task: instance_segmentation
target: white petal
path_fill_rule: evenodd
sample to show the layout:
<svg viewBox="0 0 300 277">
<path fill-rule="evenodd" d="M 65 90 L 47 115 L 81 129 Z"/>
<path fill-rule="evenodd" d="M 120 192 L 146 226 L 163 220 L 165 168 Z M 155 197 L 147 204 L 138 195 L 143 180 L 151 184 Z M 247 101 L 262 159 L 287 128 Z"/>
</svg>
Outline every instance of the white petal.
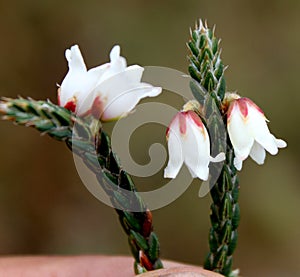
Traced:
<svg viewBox="0 0 300 277">
<path fill-rule="evenodd" d="M 283 148 L 287 147 L 287 144 L 284 140 L 275 138 L 273 135 L 272 135 L 278 148 Z"/>
<path fill-rule="evenodd" d="M 230 139 L 234 149 L 235 155 L 241 157 L 242 160 L 246 159 L 249 155 L 253 144 L 254 143 L 254 139 L 250 132 L 249 133 L 249 128 L 245 119 L 241 114 L 239 108 L 235 105 L 231 113 L 230 119 L 227 125 L 227 127 Z"/>
<path fill-rule="evenodd" d="M 172 125 L 170 126 L 168 142 L 169 159 L 168 164 L 164 171 L 164 177 L 167 178 L 175 178 L 177 175 L 183 163 L 183 152 L 180 135 L 178 123 L 178 119 L 175 118 Z"/>
<path fill-rule="evenodd" d="M 239 157 L 235 157 L 234 160 L 234 165 L 236 168 L 236 169 L 240 171 L 242 168 L 243 160 L 238 158 Z"/>
<path fill-rule="evenodd" d="M 69 70 L 60 87 L 59 100 L 61 106 L 65 106 L 66 103 L 72 99 L 76 98 L 78 100 L 82 95 L 86 96 L 87 92 L 91 90 L 90 83 L 87 77 L 87 72 L 85 64 L 83 58 L 79 49 L 78 45 L 75 45 L 70 48 L 72 49 L 67 49 L 65 55 L 68 62 Z"/>
<path fill-rule="evenodd" d="M 115 70 L 115 69 L 111 67 L 111 64 L 107 64 L 108 66 L 104 73 L 98 81 L 98 84 L 102 83 L 105 81 L 109 80 L 114 82 L 122 80 L 127 83 L 140 83 L 142 78 L 142 76 L 144 69 L 143 67 L 137 65 L 133 65 L 128 67 L 121 70 Z M 111 79 L 113 78 L 118 78 L 116 79 Z"/>
<path fill-rule="evenodd" d="M 91 82 L 92 81 L 95 84 L 97 84 L 101 78 L 103 74 L 107 71 L 110 65 L 108 64 L 110 63 L 106 63 L 96 67 L 89 69 L 87 73 L 87 76 Z"/>
<path fill-rule="evenodd" d="M 263 114 L 256 109 L 250 106 L 249 107 L 248 122 L 248 126 L 251 133 L 251 134 L 255 140 L 257 142 L 267 150 L 270 154 L 274 155 L 278 153 L 278 149 L 275 141 L 268 128 L 266 121 L 266 119 Z"/>
<path fill-rule="evenodd" d="M 256 141 L 253 145 L 252 150 L 251 148 L 250 156 L 257 164 L 262 165 L 264 162 L 266 155 L 265 149 L 258 143 Z"/>
<path fill-rule="evenodd" d="M 75 72 L 69 71 L 62 83 L 60 87 L 60 91 L 59 95 L 60 101 L 59 101 L 61 106 L 65 106 L 66 103 L 75 97 L 76 98 L 78 97 L 85 86 L 85 81 L 86 72 Z"/>
<path fill-rule="evenodd" d="M 92 93 L 101 77 L 106 71 L 109 66 L 109 64 L 103 64 L 103 65 L 90 69 L 84 76 L 84 81 L 83 79 L 80 83 L 80 79 L 75 83 L 73 84 L 78 86 L 75 88 L 78 92 L 76 95 L 78 101 L 77 102 L 77 108 L 76 112 L 79 116 L 84 114 L 91 109 L 91 107 L 94 101 L 96 96 Z"/>
<path fill-rule="evenodd" d="M 65 51 L 65 56 L 68 62 L 69 68 L 70 70 L 87 71 L 86 66 L 78 45 L 75 45 Z"/>
<path fill-rule="evenodd" d="M 224 161 L 226 158 L 226 157 L 225 153 L 222 152 L 218 154 L 215 158 L 211 157 L 210 158 L 210 162 L 212 162 L 216 163 Z"/>
<path fill-rule="evenodd" d="M 103 75 L 99 81 L 100 82 L 102 82 L 109 78 L 126 70 L 127 63 L 125 58 L 121 56 L 120 55 L 120 47 L 121 46 L 117 45 L 113 47 L 110 53 L 110 57 L 111 63 L 110 61 L 109 67 Z"/>
<path fill-rule="evenodd" d="M 143 68 L 138 66 L 132 66 L 127 68 L 123 71 L 112 75 L 107 78 L 107 70 L 103 75 L 95 89 L 94 93 L 103 97 L 108 97 L 111 99 L 113 99 L 119 95 L 121 95 L 125 92 L 135 87 L 140 84 L 140 80 L 143 73 Z"/>
<path fill-rule="evenodd" d="M 207 180 L 209 175 L 209 166 L 208 168 L 210 157 L 210 146 L 209 137 L 207 132 L 204 126 L 202 127 L 197 126 L 192 120 L 188 118 L 187 123 L 186 135 L 182 137 L 183 148 L 184 154 L 184 161 L 186 165 L 191 173 L 193 177 L 197 177 L 203 180 Z"/>
<path fill-rule="evenodd" d="M 140 79 L 144 69 L 138 66 L 133 66 L 128 68 L 124 71 L 107 79 L 98 85 L 93 92 L 93 98 L 99 96 L 104 104 L 101 120 L 105 121 L 112 120 L 122 117 L 126 115 L 133 110 L 138 103 L 142 98 L 148 97 L 152 97 L 156 96 L 161 93 L 162 89 L 158 87 L 154 87 L 150 84 L 142 83 L 135 81 Z"/>
<path fill-rule="evenodd" d="M 101 118 L 102 121 L 109 121 L 118 119 L 127 116 L 131 112 L 132 112 L 140 100 L 146 97 L 151 97 L 156 96 L 162 92 L 161 88 L 155 87 L 150 86 L 152 85 L 144 84 L 143 83 L 139 86 L 131 89 L 125 92 L 121 95 L 119 95 L 113 99 L 105 100 Z"/>
<path fill-rule="evenodd" d="M 121 50 L 119 45 L 115 45 L 115 47 L 114 45 L 110 53 L 110 59 L 112 62 L 117 60 L 120 56 L 120 52 Z"/>
</svg>

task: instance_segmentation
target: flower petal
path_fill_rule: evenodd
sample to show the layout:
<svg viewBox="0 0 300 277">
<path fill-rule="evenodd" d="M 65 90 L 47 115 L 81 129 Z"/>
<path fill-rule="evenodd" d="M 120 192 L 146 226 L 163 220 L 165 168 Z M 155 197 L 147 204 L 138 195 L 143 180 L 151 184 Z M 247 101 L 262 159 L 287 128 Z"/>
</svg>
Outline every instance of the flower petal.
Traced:
<svg viewBox="0 0 300 277">
<path fill-rule="evenodd" d="M 271 154 L 274 155 L 278 153 L 278 149 L 275 141 L 269 130 L 266 122 L 266 118 L 264 116 L 260 111 L 256 109 L 251 106 L 249 106 L 249 112 L 248 125 L 251 136 L 263 147 Z"/>
<path fill-rule="evenodd" d="M 93 101 L 90 96 L 90 94 L 93 89 L 101 76 L 104 73 L 108 66 L 108 64 L 102 65 L 87 71 L 85 64 L 78 45 L 74 45 L 69 49 L 67 49 L 65 55 L 68 62 L 69 70 L 66 76 L 63 81 L 59 90 L 59 103 L 61 106 L 65 106 L 69 103 L 72 102 L 75 97 L 76 101 L 76 113 L 80 115 L 85 113 L 90 107 Z"/>
<path fill-rule="evenodd" d="M 152 85 L 145 83 L 136 82 L 141 76 L 144 69 L 138 66 L 133 67 L 133 66 L 128 68 L 124 71 L 105 80 L 98 85 L 93 92 L 93 99 L 99 96 L 104 104 L 104 108 L 101 120 L 105 121 L 114 120 L 121 117 L 125 116 L 132 111 L 141 99 L 147 97 L 152 97 L 156 96 L 160 94 L 162 90 L 160 87 L 153 87 Z"/>
<path fill-rule="evenodd" d="M 86 64 L 85 66 L 84 60 L 81 53 L 78 45 L 73 45 L 71 48 L 66 50 L 65 52 L 65 56 L 68 62 L 68 65 L 70 70 L 83 71 L 83 72 L 87 71 Z"/>
<path fill-rule="evenodd" d="M 183 151 L 181 142 L 181 138 L 179 130 L 179 126 L 178 119 L 174 117 L 173 123 L 175 123 L 170 126 L 168 137 L 168 141 L 169 159 L 168 164 L 164 171 L 164 177 L 167 178 L 175 178 L 178 174 L 183 163 Z"/>
<path fill-rule="evenodd" d="M 219 153 L 215 158 L 214 156 L 214 158 L 210 156 L 210 162 L 212 162 L 216 163 L 224 161 L 226 158 L 226 156 L 224 152 Z"/>
<path fill-rule="evenodd" d="M 184 161 L 186 165 L 191 173 L 193 177 L 197 177 L 203 180 L 207 180 L 209 175 L 209 166 L 208 168 L 210 157 L 210 146 L 209 137 L 207 132 L 204 126 L 198 126 L 192 117 L 188 116 L 187 119 L 187 128 L 186 135 L 182 137 L 183 148 L 184 154 Z"/>
<path fill-rule="evenodd" d="M 262 165 L 264 162 L 266 155 L 265 149 L 258 143 L 256 141 L 253 145 L 252 150 L 251 148 L 250 156 L 257 164 Z"/>
<path fill-rule="evenodd" d="M 287 144 L 284 140 L 275 138 L 275 137 L 276 136 L 272 135 L 278 148 L 283 148 L 287 147 Z"/>
<path fill-rule="evenodd" d="M 111 62 L 109 63 L 109 67 L 107 70 L 103 75 L 99 81 L 99 83 L 104 81 L 109 78 L 126 70 L 127 63 L 125 58 L 121 56 L 120 55 L 120 47 L 119 45 L 115 45 L 112 49 L 110 53 L 110 58 Z"/>
<path fill-rule="evenodd" d="M 152 97 L 156 96 L 161 93 L 162 89 L 157 87 L 153 87 L 150 85 L 146 84 L 142 84 L 138 87 L 133 88 L 127 91 L 111 100 L 104 99 L 103 101 L 104 105 L 103 112 L 101 117 L 101 121 L 110 121 L 119 119 L 119 118 L 127 116 L 131 112 L 132 112 L 140 100 L 146 97 Z"/>
<path fill-rule="evenodd" d="M 243 160 L 247 158 L 248 157 L 255 139 L 252 136 L 249 132 L 248 123 L 248 119 L 245 119 L 243 115 L 241 113 L 238 107 L 237 103 L 232 103 L 233 107 L 231 111 L 230 118 L 228 121 L 227 127 L 230 139 L 233 146 L 234 150 L 236 156 L 240 156 L 238 157 Z"/>
<path fill-rule="evenodd" d="M 234 165 L 236 168 L 236 169 L 240 171 L 242 168 L 243 160 L 237 157 L 235 157 L 234 160 Z"/>
<path fill-rule="evenodd" d="M 126 60 L 125 58 L 120 56 L 120 54 L 121 50 L 119 45 L 115 45 L 112 49 L 110 53 L 110 57 L 111 63 L 112 65 L 116 65 L 120 67 L 125 69 L 127 65 Z"/>
</svg>

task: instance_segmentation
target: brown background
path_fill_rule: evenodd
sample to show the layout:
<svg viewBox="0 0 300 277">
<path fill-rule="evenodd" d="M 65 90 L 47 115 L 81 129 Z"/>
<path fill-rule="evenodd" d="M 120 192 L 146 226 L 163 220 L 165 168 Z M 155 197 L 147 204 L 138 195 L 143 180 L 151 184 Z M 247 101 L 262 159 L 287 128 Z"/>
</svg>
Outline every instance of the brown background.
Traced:
<svg viewBox="0 0 300 277">
<path fill-rule="evenodd" d="M 295 0 L 251 1 L 193 1 L 166 0 L 162 1 L 55 1 L 18 1 L 0 3 L 0 95 L 14 97 L 19 95 L 56 101 L 56 84 L 61 82 L 67 69 L 63 51 L 75 42 L 79 44 L 89 67 L 106 62 L 110 48 L 118 42 L 122 47 L 122 52 L 130 64 L 167 66 L 186 72 L 187 65 L 185 44 L 188 39 L 189 29 L 197 18 L 208 18 L 209 24 L 217 24 L 217 36 L 222 37 L 223 61 L 230 66 L 226 73 L 228 89 L 249 97 L 262 107 L 270 120 L 270 127 L 274 134 L 287 140 L 289 146 L 274 157 L 268 156 L 265 166 L 258 166 L 251 161 L 246 162 L 240 175 L 241 185 L 240 201 L 242 217 L 239 233 L 239 242 L 233 265 L 242 269 L 243 276 L 283 276 L 282 272 L 288 272 L 284 276 L 294 276 L 300 273 L 299 168 L 299 52 L 300 2 Z M 0 251 L 1 255 L 20 254 L 80 254 L 91 253 L 114 254 L 128 254 L 127 240 L 119 225 L 114 211 L 97 200 L 86 190 L 76 172 L 71 154 L 63 144 L 41 136 L 33 130 L 14 126 L 6 122 L 1 122 L 0 153 Z M 201 265 L 207 250 L 207 235 L 209 227 L 209 214 L 210 196 L 200 200 L 197 196 L 200 182 L 195 181 L 186 193 L 169 206 L 154 212 L 154 224 L 161 241 L 162 257 Z M 141 129 L 136 135 L 134 155 L 138 162 L 147 162 L 147 147 L 151 140 L 145 142 L 139 136 L 149 131 Z M 135 181 L 149 184 L 162 182 L 162 170 L 155 178 Z M 164 143 L 164 128 L 157 128 L 154 137 Z M 170 104 L 177 99 L 170 99 Z"/>
</svg>

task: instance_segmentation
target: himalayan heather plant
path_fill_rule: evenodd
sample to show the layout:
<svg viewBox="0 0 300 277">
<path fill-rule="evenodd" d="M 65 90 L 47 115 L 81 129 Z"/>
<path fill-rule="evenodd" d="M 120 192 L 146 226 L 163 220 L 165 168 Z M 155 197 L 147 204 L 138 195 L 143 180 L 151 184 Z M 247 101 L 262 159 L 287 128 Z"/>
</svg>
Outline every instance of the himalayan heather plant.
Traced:
<svg viewBox="0 0 300 277">
<path fill-rule="evenodd" d="M 238 198 L 240 188 L 237 172 L 242 169 L 242 163 L 249 156 L 260 165 L 264 163 L 266 151 L 273 155 L 278 154 L 278 148 L 286 147 L 286 143 L 282 140 L 274 137 L 268 129 L 266 117 L 260 108 L 249 99 L 226 91 L 226 84 L 224 74 L 226 68 L 221 59 L 220 41 L 215 37 L 214 31 L 201 21 L 191 32 L 191 37 L 188 43 L 189 53 L 189 72 L 192 79 L 190 87 L 195 99 L 188 101 L 172 120 L 167 131 L 167 142 L 169 153 L 169 160 L 164 172 L 164 178 L 176 178 L 181 168 L 185 164 L 193 178 L 198 178 L 208 182 L 212 200 L 210 216 L 211 226 L 209 233 L 209 252 L 204 262 L 204 268 L 228 276 L 238 276 L 238 271 L 232 271 L 233 254 L 237 244 L 237 230 L 240 218 Z M 162 88 L 141 81 L 144 68 L 137 65 L 128 66 L 125 58 L 120 55 L 120 46 L 114 46 L 110 53 L 110 62 L 88 70 L 87 69 L 78 46 L 74 45 L 65 52 L 69 70 L 58 89 L 58 103 L 54 104 L 49 101 L 39 101 L 21 98 L 14 99 L 2 98 L 0 104 L 0 111 L 3 120 L 9 120 L 24 126 L 29 126 L 60 141 L 65 142 L 69 149 L 79 156 L 94 175 L 115 208 L 122 227 L 128 237 L 128 241 L 134 260 L 136 274 L 163 268 L 160 258 L 160 246 L 157 235 L 153 231 L 152 214 L 137 191 L 131 178 L 122 166 L 117 154 L 113 152 L 110 139 L 103 127 L 102 122 L 117 120 L 131 114 L 140 100 L 146 97 L 155 97 L 162 93 Z M 221 128 L 217 118 L 219 116 L 224 127 L 226 148 L 219 147 L 225 139 L 220 136 Z M 212 178 L 212 170 L 217 167 L 221 169 L 217 179 Z M 130 197 L 124 194 L 124 190 L 131 192 Z M 136 211 L 130 211 L 133 205 Z"/>
</svg>

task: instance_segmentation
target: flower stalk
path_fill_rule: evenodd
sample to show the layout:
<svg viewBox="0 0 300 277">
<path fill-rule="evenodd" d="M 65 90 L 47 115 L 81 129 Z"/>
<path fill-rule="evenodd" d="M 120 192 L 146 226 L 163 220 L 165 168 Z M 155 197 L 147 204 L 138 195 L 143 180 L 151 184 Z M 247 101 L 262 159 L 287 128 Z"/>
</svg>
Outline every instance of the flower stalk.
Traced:
<svg viewBox="0 0 300 277">
<path fill-rule="evenodd" d="M 240 211 L 238 202 L 239 188 L 239 183 L 236 169 L 233 162 L 234 158 L 234 152 L 227 133 L 226 159 L 219 177 L 215 183 L 210 183 L 210 192 L 212 199 L 210 218 L 211 222 L 211 226 L 209 234 L 209 252 L 205 261 L 204 266 L 206 269 L 220 273 L 226 276 L 232 276 L 232 256 L 236 247 L 237 241 L 237 230 L 240 218 Z M 220 41 L 215 37 L 214 30 L 209 29 L 206 23 L 204 25 L 201 21 L 191 33 L 191 38 L 188 43 L 188 47 L 190 51 L 189 58 L 190 63 L 189 68 L 189 72 L 191 76 L 204 90 L 201 92 L 191 83 L 192 90 L 196 98 L 205 108 L 204 114 L 207 124 L 213 126 L 209 136 L 214 138 L 211 148 L 212 156 L 220 152 L 219 146 L 222 143 L 216 143 L 218 138 L 219 128 L 219 124 L 215 124 L 217 119 L 217 114 L 221 113 L 225 126 L 226 124 L 226 112 L 222 107 L 222 102 L 224 98 L 226 89 L 226 84 L 224 76 L 224 72 L 226 68 L 223 64 L 220 56 L 222 51 L 219 47 Z M 211 163 L 211 167 L 216 166 Z"/>
<path fill-rule="evenodd" d="M 47 134 L 53 138 L 60 141 L 64 141 L 71 150 L 81 157 L 85 164 L 96 176 L 99 183 L 110 198 L 112 203 L 116 209 L 121 224 L 128 237 L 129 244 L 135 261 L 135 271 L 137 274 L 151 270 L 162 268 L 162 263 L 159 258 L 160 248 L 158 239 L 156 235 L 153 231 L 152 218 L 152 214 L 146 207 L 136 190 L 133 182 L 131 178 L 122 168 L 117 156 L 112 152 L 109 136 L 100 128 L 97 133 L 93 132 L 88 121 L 84 120 L 65 108 L 57 106 L 49 101 L 38 101 L 20 98 L 16 99 L 3 98 L 0 102 L 0 116 L 2 113 L 2 120 L 10 120 L 20 125 L 33 127 L 43 134 Z M 129 200 L 127 196 L 122 195 L 122 190 L 116 189 L 112 189 L 112 185 L 132 192 Z M 131 212 L 128 208 L 133 206 L 142 212 Z"/>
</svg>

